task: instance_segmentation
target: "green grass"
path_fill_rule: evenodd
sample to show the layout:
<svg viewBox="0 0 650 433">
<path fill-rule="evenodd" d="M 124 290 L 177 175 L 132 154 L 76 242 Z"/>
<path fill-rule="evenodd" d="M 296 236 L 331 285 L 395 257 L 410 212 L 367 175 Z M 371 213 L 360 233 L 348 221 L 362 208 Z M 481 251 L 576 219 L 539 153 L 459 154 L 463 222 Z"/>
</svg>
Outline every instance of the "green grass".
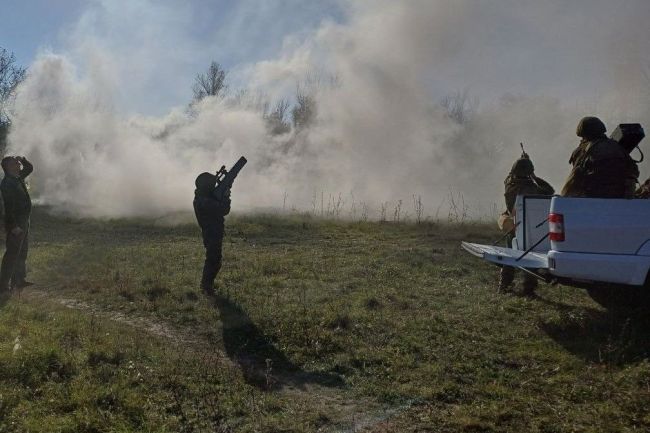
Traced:
<svg viewBox="0 0 650 433">
<path fill-rule="evenodd" d="M 629 432 L 650 430 L 650 320 L 646 311 L 607 312 L 592 301 L 582 290 L 559 286 L 540 286 L 537 300 L 495 293 L 497 269 L 460 251 L 460 240 L 488 242 L 500 236 L 491 225 L 401 224 L 323 221 L 305 216 L 240 216 L 228 217 L 223 269 L 218 279 L 219 297 L 210 301 L 197 290 L 204 252 L 194 223 L 172 226 L 145 220 L 93 221 L 51 216 L 39 208 L 33 218 L 30 270 L 39 290 L 4 300 L 0 317 L 0 431 L 174 432 L 178 431 L 311 432 L 320 429 L 351 431 L 353 421 L 376 421 L 372 431 Z M 381 423 L 382 408 L 404 408 Z M 74 309 L 62 307 L 60 299 L 84 301 Z M 150 324 L 161 324 L 157 333 L 146 330 Z M 22 347 L 13 353 L 16 336 Z"/>
</svg>

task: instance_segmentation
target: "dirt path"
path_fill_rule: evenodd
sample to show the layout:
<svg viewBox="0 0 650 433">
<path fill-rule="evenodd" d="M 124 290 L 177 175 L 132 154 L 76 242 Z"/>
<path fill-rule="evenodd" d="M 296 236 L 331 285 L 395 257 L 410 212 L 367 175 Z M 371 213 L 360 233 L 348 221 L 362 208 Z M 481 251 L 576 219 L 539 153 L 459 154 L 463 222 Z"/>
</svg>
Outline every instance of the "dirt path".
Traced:
<svg viewBox="0 0 650 433">
<path fill-rule="evenodd" d="M 414 400 L 399 406 L 391 406 L 368 399 L 352 398 L 345 388 L 323 386 L 315 383 L 305 383 L 300 377 L 287 374 L 273 376 L 275 381 L 280 385 L 275 391 L 310 406 L 322 408 L 327 414 L 322 427 L 316 431 L 326 433 L 352 433 L 363 432 L 370 433 L 391 418 L 409 409 L 414 405 Z M 34 288 L 22 290 L 17 296 L 23 299 L 54 303 L 73 310 L 92 315 L 101 319 L 123 324 L 161 338 L 167 339 L 175 344 L 185 346 L 189 345 L 204 348 L 208 345 L 214 350 L 214 342 L 209 342 L 197 337 L 191 329 L 183 329 L 149 317 L 134 315 L 108 309 L 72 298 L 53 296 L 53 293 Z M 233 368 L 241 368 L 238 364 L 231 360 L 223 350 L 219 349 L 215 353 L 226 364 Z"/>
<path fill-rule="evenodd" d="M 170 340 L 178 344 L 188 344 L 193 345 L 206 344 L 207 342 L 197 338 L 195 334 L 189 329 L 180 329 L 167 324 L 161 321 L 137 315 L 127 315 L 122 312 L 103 308 L 99 306 L 75 299 L 63 297 L 53 297 L 52 292 L 47 292 L 37 289 L 26 289 L 21 292 L 20 296 L 29 299 L 29 298 L 56 303 L 70 309 L 80 311 L 97 317 L 102 319 L 116 322 L 127 325 L 152 335 Z"/>
</svg>

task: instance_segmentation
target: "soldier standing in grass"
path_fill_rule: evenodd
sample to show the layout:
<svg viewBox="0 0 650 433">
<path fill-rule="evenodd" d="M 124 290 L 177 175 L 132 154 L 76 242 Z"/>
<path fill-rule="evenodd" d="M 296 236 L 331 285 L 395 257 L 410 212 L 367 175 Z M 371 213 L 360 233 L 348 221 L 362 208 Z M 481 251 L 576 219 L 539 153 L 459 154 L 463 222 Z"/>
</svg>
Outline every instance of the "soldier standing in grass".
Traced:
<svg viewBox="0 0 650 433">
<path fill-rule="evenodd" d="M 534 165 L 527 154 L 523 152 L 521 157 L 514 164 L 508 176 L 505 180 L 505 193 L 506 211 L 503 216 L 510 219 L 514 218 L 515 204 L 517 195 L 528 194 L 550 195 L 554 194 L 554 189 L 548 182 L 534 175 Z M 514 280 L 515 274 L 515 268 L 508 266 L 503 266 L 501 270 L 498 289 L 502 292 L 508 291 Z M 537 278 L 527 273 L 524 274 L 523 290 L 525 295 L 532 296 L 537 285 Z M 514 224 L 512 223 L 503 229 L 508 232 L 507 241 L 509 249 L 513 240 Z"/>
<path fill-rule="evenodd" d="M 230 195 L 230 190 L 228 190 L 223 200 L 218 200 L 214 195 L 217 179 L 216 175 L 206 172 L 199 175 L 195 180 L 196 189 L 193 204 L 196 217 L 202 232 L 203 241 L 206 253 L 200 288 L 208 295 L 214 295 L 214 281 L 221 267 L 222 259 L 222 245 L 224 234 L 224 217 L 229 213 L 231 204 Z"/>
<path fill-rule="evenodd" d="M 573 168 L 562 190 L 562 195 L 569 197 L 611 198 L 633 198 L 639 174 L 637 164 L 620 144 L 605 136 L 606 128 L 603 122 L 595 117 L 585 117 L 579 122 L 576 132 L 577 136 L 581 137 L 581 142 L 572 154 L 569 161 Z"/>
<path fill-rule="evenodd" d="M 6 234 L 6 249 L 0 271 L 0 291 L 7 291 L 11 285 L 16 288 L 22 288 L 33 284 L 26 280 L 26 262 L 28 250 L 28 237 L 32 204 L 24 179 L 33 172 L 33 165 L 24 157 L 13 157 L 9 156 L 2 159 L 0 163 L 5 175 L 0 185 L 0 189 L 4 205 L 4 222 Z"/>
</svg>

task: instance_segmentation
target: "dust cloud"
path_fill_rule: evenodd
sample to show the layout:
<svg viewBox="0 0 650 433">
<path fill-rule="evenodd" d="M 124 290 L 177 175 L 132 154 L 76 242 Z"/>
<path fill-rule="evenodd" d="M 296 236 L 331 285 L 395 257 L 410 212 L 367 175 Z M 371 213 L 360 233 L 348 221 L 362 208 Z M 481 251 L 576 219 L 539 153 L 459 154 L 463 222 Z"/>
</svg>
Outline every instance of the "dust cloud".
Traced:
<svg viewBox="0 0 650 433">
<path fill-rule="evenodd" d="M 415 215 L 414 197 L 421 197 L 423 216 L 487 218 L 502 208 L 503 179 L 519 153 L 519 142 L 524 142 L 539 174 L 559 189 L 569 169 L 567 159 L 576 144 L 575 125 L 583 115 L 599 115 L 612 130 L 618 122 L 640 122 L 650 129 L 650 56 L 645 48 L 650 40 L 650 3 L 645 0 L 630 0 L 616 4 L 600 0 L 561 1 L 503 0 L 489 2 L 426 0 L 399 2 L 384 0 L 349 0 L 340 2 L 341 19 L 326 19 L 308 32 L 287 36 L 276 57 L 236 66 L 230 77 L 251 95 L 262 95 L 271 102 L 292 97 L 297 86 L 315 101 L 315 115 L 310 125 L 277 136 L 270 133 L 259 104 L 245 102 L 233 88 L 226 98 L 206 98 L 189 110 L 184 102 L 161 115 L 133 114 L 116 96 L 128 79 L 128 88 L 151 87 L 151 62 L 168 62 L 159 47 L 146 54 L 141 47 L 132 54 L 122 42 L 104 43 L 84 15 L 67 52 L 42 54 L 31 67 L 17 97 L 9 153 L 29 156 L 37 167 L 30 184 L 35 196 L 55 209 L 89 217 L 158 216 L 191 209 L 194 176 L 233 163 L 242 154 L 250 160 L 233 189 L 233 208 L 241 212 L 278 207 L 349 217 L 392 217 L 401 200 L 402 214 Z M 103 16 L 95 9 L 92 16 L 107 25 L 120 18 L 114 1 L 104 0 Z M 147 38 L 168 25 L 164 13 L 157 13 L 148 23 Z M 195 47 L 178 31 L 173 32 L 186 59 Z M 135 66 L 128 69 L 114 67 L 127 61 Z M 192 26 L 186 19 L 177 26 Z M 129 71 L 144 71 L 134 77 Z"/>
</svg>

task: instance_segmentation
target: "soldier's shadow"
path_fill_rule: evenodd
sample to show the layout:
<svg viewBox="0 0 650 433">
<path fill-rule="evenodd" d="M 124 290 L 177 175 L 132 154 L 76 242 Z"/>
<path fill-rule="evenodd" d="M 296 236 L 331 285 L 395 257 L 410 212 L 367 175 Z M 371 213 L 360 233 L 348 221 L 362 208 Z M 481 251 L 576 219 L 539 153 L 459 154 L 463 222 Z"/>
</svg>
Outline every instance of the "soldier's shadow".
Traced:
<svg viewBox="0 0 650 433">
<path fill-rule="evenodd" d="M 286 355 L 275 346 L 269 337 L 264 334 L 252 321 L 246 312 L 237 304 L 227 297 L 217 294 L 214 298 L 214 303 L 220 314 L 220 319 L 222 323 L 224 348 L 229 358 L 240 366 L 245 380 L 248 384 L 264 390 L 275 390 L 288 385 L 301 388 L 309 384 L 314 384 L 330 387 L 344 387 L 344 381 L 339 375 L 331 373 L 309 372 L 305 371 L 288 359 Z"/>
<path fill-rule="evenodd" d="M 567 305 L 539 298 L 537 299 L 556 307 L 560 313 L 560 319 L 541 323 L 540 327 L 545 333 L 569 352 L 589 362 L 612 365 L 626 365 L 647 358 L 650 354 L 650 317 L 644 309 L 636 308 L 601 310 Z"/>
</svg>

